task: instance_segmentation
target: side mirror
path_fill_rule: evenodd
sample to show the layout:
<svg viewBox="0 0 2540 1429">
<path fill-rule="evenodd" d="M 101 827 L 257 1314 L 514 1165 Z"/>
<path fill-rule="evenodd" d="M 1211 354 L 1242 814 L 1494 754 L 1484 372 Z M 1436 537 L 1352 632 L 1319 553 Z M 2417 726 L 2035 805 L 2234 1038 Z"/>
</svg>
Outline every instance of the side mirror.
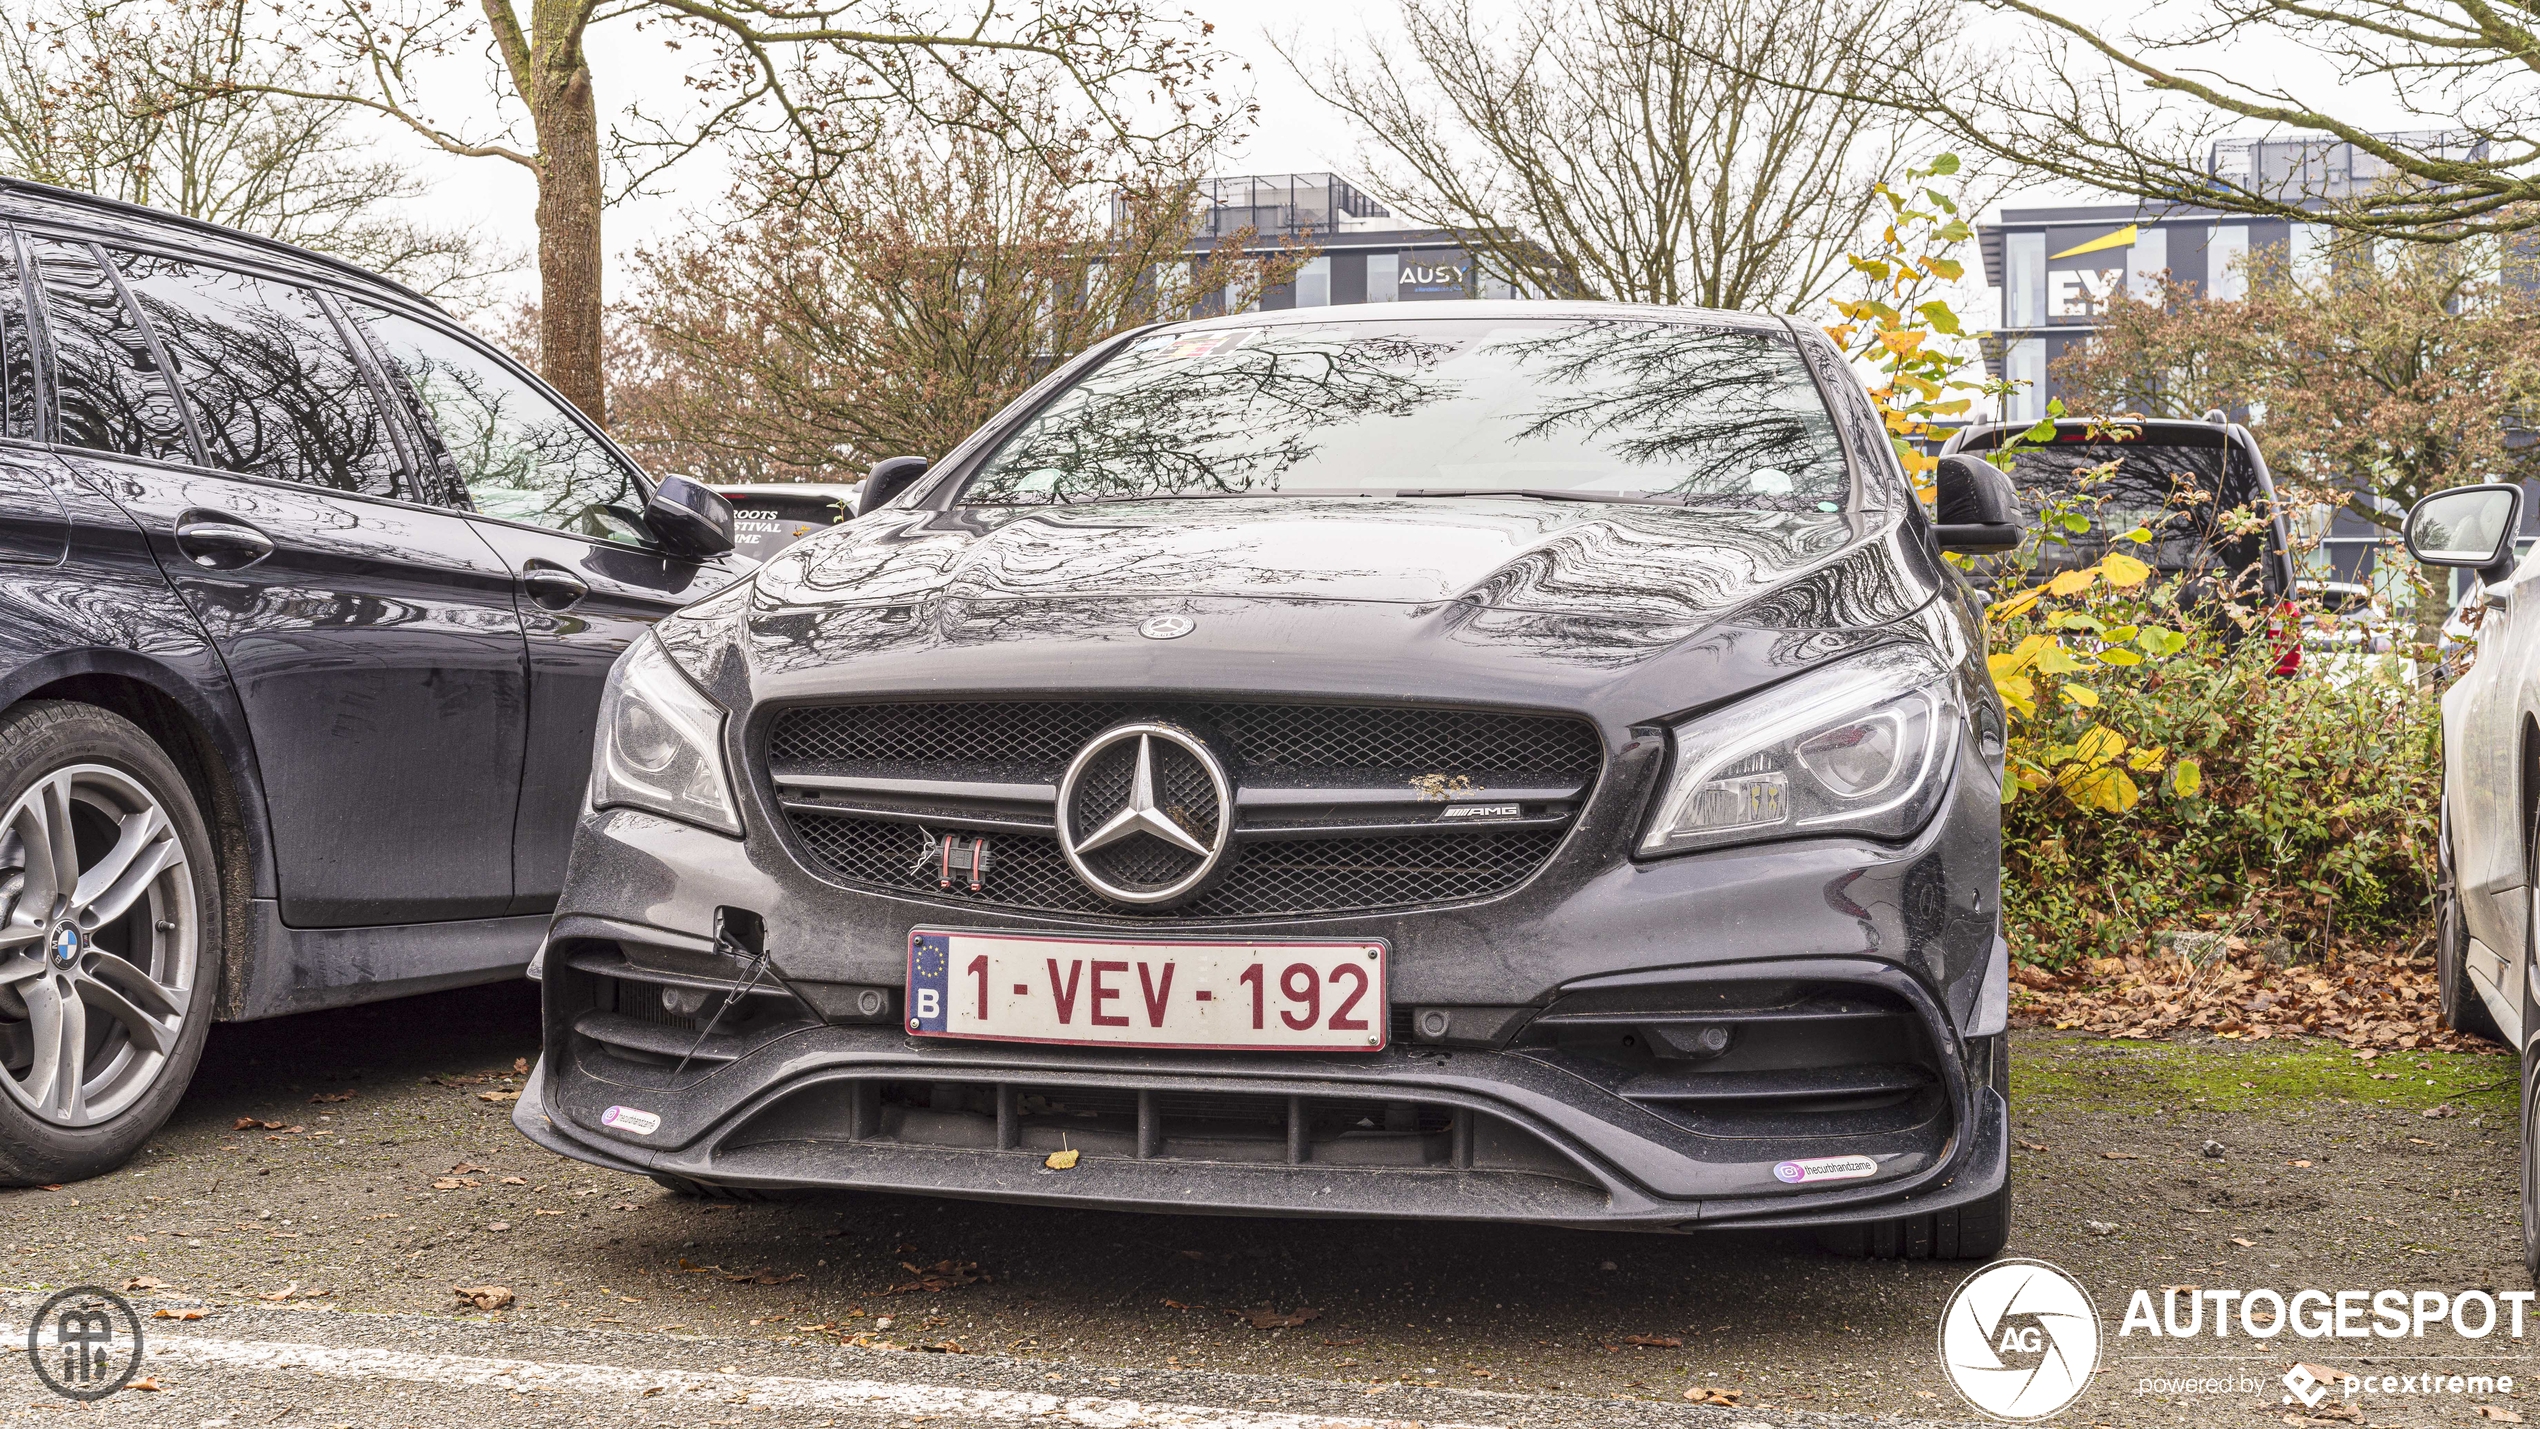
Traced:
<svg viewBox="0 0 2540 1429">
<path fill-rule="evenodd" d="M 904 491 L 930 469 L 931 460 L 923 456 L 897 456 L 878 461 L 871 468 L 858 499 L 856 512 L 858 516 L 871 513 Z"/>
<path fill-rule="evenodd" d="M 727 499 L 688 477 L 673 475 L 661 477 L 642 513 L 645 527 L 673 554 L 694 558 L 708 558 L 731 551 L 735 546 L 735 516 Z"/>
<path fill-rule="evenodd" d="M 1975 554 L 2008 552 L 2017 548 L 2023 535 L 2016 494 L 2008 476 L 1981 458 L 1954 454 L 1940 458 L 1935 474 L 1937 490 L 1936 538 L 1942 550 Z"/>
<path fill-rule="evenodd" d="M 2519 485 L 2501 483 L 2453 488 L 2423 498 L 2409 511 L 2404 528 L 2405 545 L 2412 557 L 2429 566 L 2474 569 L 2486 584 L 2498 584 L 2510 577 L 2514 563 L 2513 542 L 2518 529 L 2522 494 Z"/>
</svg>

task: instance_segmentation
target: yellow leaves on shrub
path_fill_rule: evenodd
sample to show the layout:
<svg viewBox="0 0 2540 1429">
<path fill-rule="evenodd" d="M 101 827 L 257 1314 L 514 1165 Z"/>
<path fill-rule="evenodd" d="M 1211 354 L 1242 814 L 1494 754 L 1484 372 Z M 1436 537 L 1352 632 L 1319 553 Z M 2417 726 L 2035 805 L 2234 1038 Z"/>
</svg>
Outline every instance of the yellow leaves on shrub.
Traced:
<svg viewBox="0 0 2540 1429">
<path fill-rule="evenodd" d="M 2146 563 L 2126 554 L 2111 552 L 2100 561 L 2098 570 L 2111 585 L 2123 588 L 2130 588 L 2141 584 L 2152 575 L 2152 568 Z"/>
<path fill-rule="evenodd" d="M 2139 772 L 2159 772 L 2166 754 L 2166 746 L 2138 747 L 2127 759 L 2128 767 Z"/>
<path fill-rule="evenodd" d="M 2075 595 L 2089 588 L 2098 577 L 2099 571 L 2095 567 L 2067 571 L 2057 575 L 2047 583 L 2045 589 L 2048 594 L 2059 597 Z"/>
<path fill-rule="evenodd" d="M 2097 708 L 2101 702 L 2100 696 L 2093 690 L 2083 685 L 2067 683 L 2060 688 L 2060 692 L 2067 701 L 2084 708 Z"/>
<path fill-rule="evenodd" d="M 2024 674 L 1995 678 L 1996 689 L 2006 703 L 2023 717 L 2034 715 L 2036 696 L 2033 681 Z M 2071 686 L 2065 692 L 2070 696 Z"/>
<path fill-rule="evenodd" d="M 2071 765 L 2059 777 L 2058 782 L 2067 796 L 2075 805 L 2087 809 L 2095 808 L 2114 813 L 2125 813 L 2139 801 L 2140 792 L 2122 768 L 2110 766 L 2086 769 Z"/>
<path fill-rule="evenodd" d="M 2177 760 L 2172 773 L 2172 792 L 2179 797 L 2196 797 L 2201 789 L 2201 767 L 2199 761 L 2191 756 Z"/>
<path fill-rule="evenodd" d="M 2097 657 L 2102 663 L 2113 666 L 2132 666 L 2142 664 L 2144 656 L 2136 650 L 2119 647 L 2111 647 L 2097 651 Z"/>
<path fill-rule="evenodd" d="M 2086 663 L 2075 656 L 2059 641 L 2050 641 L 2036 653 L 2033 662 L 2038 672 L 2051 675 L 2069 674 L 2089 668 Z"/>
<path fill-rule="evenodd" d="M 2104 726 L 2094 725 L 2086 730 L 2074 746 L 2073 759 L 2086 766 L 2103 765 L 2119 757 L 2126 750 L 2128 742 L 2123 735 Z"/>
</svg>

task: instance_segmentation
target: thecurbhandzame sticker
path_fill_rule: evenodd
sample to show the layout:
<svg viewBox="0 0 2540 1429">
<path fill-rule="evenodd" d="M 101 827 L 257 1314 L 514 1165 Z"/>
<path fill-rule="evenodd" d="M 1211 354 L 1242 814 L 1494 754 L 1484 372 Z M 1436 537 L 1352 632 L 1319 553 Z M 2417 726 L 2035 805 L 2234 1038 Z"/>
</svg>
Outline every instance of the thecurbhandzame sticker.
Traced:
<svg viewBox="0 0 2540 1429">
<path fill-rule="evenodd" d="M 612 1104 L 604 1113 L 601 1119 L 604 1125 L 638 1135 L 650 1135 L 659 1128 L 660 1116 L 651 1112 Z"/>
<path fill-rule="evenodd" d="M 1867 1178 L 1878 1173 L 1879 1166 L 1874 1159 L 1864 1154 L 1785 1161 L 1777 1164 L 1774 1169 L 1775 1177 L 1784 1183 L 1797 1184 Z"/>
</svg>

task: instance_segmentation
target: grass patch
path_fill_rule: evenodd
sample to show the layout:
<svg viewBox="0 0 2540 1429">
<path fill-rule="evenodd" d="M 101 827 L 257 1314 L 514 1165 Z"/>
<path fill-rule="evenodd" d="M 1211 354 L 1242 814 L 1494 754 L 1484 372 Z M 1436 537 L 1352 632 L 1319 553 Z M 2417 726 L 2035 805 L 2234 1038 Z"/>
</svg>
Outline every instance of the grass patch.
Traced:
<svg viewBox="0 0 2540 1429">
<path fill-rule="evenodd" d="M 2444 1102 L 2466 1113 L 2514 1116 L 2519 1072 L 2510 1055 L 2449 1052 L 2389 1052 L 2366 1064 L 2336 1044 L 2141 1042 L 2043 1034 L 2013 1035 L 2012 1094 L 2015 1106 L 2140 1112 L 2174 1110 L 2254 1111 L 2296 1102 L 2347 1102 L 2422 1111 Z"/>
</svg>

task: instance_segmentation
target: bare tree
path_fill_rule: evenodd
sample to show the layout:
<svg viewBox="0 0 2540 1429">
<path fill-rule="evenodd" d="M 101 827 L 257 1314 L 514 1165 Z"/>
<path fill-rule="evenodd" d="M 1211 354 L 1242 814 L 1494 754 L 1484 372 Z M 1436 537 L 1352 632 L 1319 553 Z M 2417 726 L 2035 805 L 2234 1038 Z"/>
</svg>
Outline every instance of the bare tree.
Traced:
<svg viewBox="0 0 2540 1429">
<path fill-rule="evenodd" d="M 20 176 L 154 206 L 333 253 L 440 296 L 465 301 L 481 295 L 483 280 L 508 267 L 465 231 L 418 224 L 398 210 L 425 191 L 407 165 L 360 155 L 364 147 L 337 105 L 243 92 L 250 85 L 296 83 L 308 77 L 303 57 L 259 42 L 250 32 L 247 0 L 64 0 L 17 13 L 0 31 L 0 168 Z M 196 100 L 191 89 L 221 90 L 219 99 Z"/>
<path fill-rule="evenodd" d="M 806 164 L 801 152 L 763 156 L 748 169 L 727 222 L 639 258 L 640 299 L 623 307 L 626 328 L 612 352 L 612 399 L 621 436 L 665 466 L 723 478 L 850 479 L 875 459 L 904 452 L 940 455 L 1059 362 L 1124 329 L 1231 296 L 1236 307 L 1293 273 L 1303 250 L 1248 256 L 1240 233 L 1194 261 L 1187 250 L 1200 176 L 1192 164 L 1159 168 L 1125 142 L 1077 144 L 1067 166 L 1049 163 L 1050 145 L 1012 143 L 977 128 L 907 121 L 841 164 Z"/>
<path fill-rule="evenodd" d="M 1215 59 L 1198 21 L 1158 21 L 1143 0 L 1052 0 L 1014 9 L 983 0 L 534 0 L 313 0 L 292 15 L 294 42 L 325 58 L 326 84 L 260 86 L 268 92 L 358 106 L 389 117 L 450 154 L 504 160 L 536 177 L 542 373 L 594 417 L 605 416 L 602 214 L 614 179 L 620 196 L 706 143 L 743 133 L 775 137 L 829 166 L 867 146 L 892 117 L 911 114 L 1066 141 L 1069 131 L 1034 125 L 1054 79 L 1091 111 L 1079 134 L 1145 137 L 1183 148 L 1232 112 L 1206 84 Z M 650 104 L 620 89 L 607 122 L 588 40 L 601 25 L 645 33 L 695 57 L 681 87 Z M 422 97 L 424 72 L 472 52 L 488 56 L 492 85 L 521 124 L 478 133 L 444 121 Z"/>
<path fill-rule="evenodd" d="M 1959 68 L 1919 70 L 1905 83 L 1880 91 L 1827 87 L 1910 110 L 1945 130 L 1956 143 L 2022 164 L 2035 172 L 2153 201 L 2334 224 L 2351 232 L 2439 242 L 2540 228 L 2540 18 L 2530 0 L 2216 0 L 2179 24 L 2128 34 L 2105 33 L 2040 0 L 1984 0 L 1993 8 L 2032 21 L 2030 47 Z M 2253 129 L 2308 142 L 2300 161 L 2278 172 L 2216 173 L 2210 159 L 2214 140 Z M 2285 81 L 2285 67 L 2240 58 L 2293 51 L 2323 60 L 2336 76 L 2308 95 Z M 2368 128 L 2358 90 L 2378 90 L 2384 112 L 2405 117 Z"/>
<path fill-rule="evenodd" d="M 1495 26 L 1468 0 L 1401 0 L 1385 41 L 1346 59 L 1282 52 L 1304 80 L 1368 131 L 1370 187 L 1405 216 L 1453 232 L 1486 270 L 1543 291 L 1659 303 L 1797 311 L 1826 296 L 1846 275 L 1845 253 L 1882 209 L 1873 182 L 1898 166 L 1910 126 L 1893 108 L 1850 95 L 1884 86 L 1916 54 L 1947 39 L 1953 21 L 1944 0 L 1532 0 Z"/>
</svg>

